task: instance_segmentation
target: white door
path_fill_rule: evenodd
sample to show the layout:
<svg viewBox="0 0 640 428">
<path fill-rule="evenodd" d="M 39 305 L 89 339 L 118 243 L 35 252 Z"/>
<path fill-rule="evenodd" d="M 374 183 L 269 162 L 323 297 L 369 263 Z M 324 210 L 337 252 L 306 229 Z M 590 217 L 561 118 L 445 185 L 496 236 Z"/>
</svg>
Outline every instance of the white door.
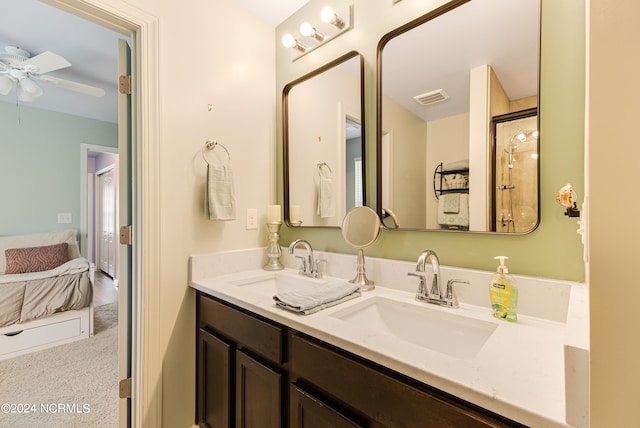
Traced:
<svg viewBox="0 0 640 428">
<path fill-rule="evenodd" d="M 101 235 L 100 239 L 99 266 L 101 270 L 113 278 L 115 276 L 116 250 L 115 246 L 116 230 L 116 180 L 114 168 L 110 168 L 98 174 L 99 202 L 99 220 Z"/>
</svg>

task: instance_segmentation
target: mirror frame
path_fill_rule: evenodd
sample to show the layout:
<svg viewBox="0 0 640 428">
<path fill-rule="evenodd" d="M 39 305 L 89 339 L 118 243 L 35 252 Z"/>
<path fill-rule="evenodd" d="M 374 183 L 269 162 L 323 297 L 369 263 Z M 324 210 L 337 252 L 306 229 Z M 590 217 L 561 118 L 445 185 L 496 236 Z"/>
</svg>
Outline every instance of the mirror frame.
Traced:
<svg viewBox="0 0 640 428">
<path fill-rule="evenodd" d="M 347 53 L 305 75 L 302 76 L 290 82 L 283 87 L 282 104 L 282 119 L 283 151 L 283 196 L 284 222 L 288 227 L 301 228 L 333 228 L 340 229 L 342 220 L 337 226 L 313 225 L 307 225 L 293 226 L 290 219 L 290 181 L 289 150 L 290 146 L 289 135 L 289 126 L 288 115 L 289 117 L 288 97 L 289 93 L 293 87 L 323 73 L 324 72 L 354 58 L 359 58 L 360 76 L 360 105 L 361 145 L 362 157 L 363 161 L 362 165 L 363 201 L 363 206 L 367 206 L 366 189 L 366 176 L 367 164 L 366 160 L 365 115 L 365 105 L 364 64 L 364 58 L 359 52 L 354 50 Z"/>
<path fill-rule="evenodd" d="M 431 229 L 421 228 L 390 228 L 384 222 L 382 202 L 382 138 L 383 134 L 382 123 L 382 103 L 383 99 L 382 84 L 382 58 L 383 50 L 387 43 L 397 36 L 428 22 L 473 0 L 452 0 L 439 7 L 383 35 L 378 43 L 376 62 L 376 182 L 375 188 L 377 197 L 376 211 L 381 220 L 382 227 L 387 230 L 394 231 L 444 232 L 453 233 L 484 234 L 512 236 L 519 236 L 529 234 L 539 227 L 541 220 L 540 169 L 540 158 L 538 158 L 537 169 L 537 187 L 538 207 L 537 212 L 538 220 L 535 226 L 528 231 L 516 233 L 474 230 Z M 540 129 L 540 97 L 541 67 L 540 61 L 541 37 L 541 9 L 539 0 L 538 29 L 539 46 L 538 51 L 538 56 L 537 107 L 537 115 L 538 129 Z M 489 142 L 487 150 L 493 150 L 493 142 Z M 492 187 L 494 173 L 488 178 Z M 540 141 L 538 141 L 538 154 L 540 154 Z"/>
</svg>

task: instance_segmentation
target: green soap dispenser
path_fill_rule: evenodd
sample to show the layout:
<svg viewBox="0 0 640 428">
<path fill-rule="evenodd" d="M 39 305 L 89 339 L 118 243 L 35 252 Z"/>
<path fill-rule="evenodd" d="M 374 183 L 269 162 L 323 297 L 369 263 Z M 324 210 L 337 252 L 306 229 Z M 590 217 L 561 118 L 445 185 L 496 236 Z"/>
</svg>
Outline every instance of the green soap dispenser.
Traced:
<svg viewBox="0 0 640 428">
<path fill-rule="evenodd" d="M 493 258 L 501 261 L 497 271 L 492 277 L 489 285 L 489 289 L 492 308 L 492 316 L 512 322 L 517 322 L 517 313 L 518 291 L 512 276 L 508 274 L 508 269 L 503 262 L 509 257 L 503 256 L 498 256 Z"/>
</svg>

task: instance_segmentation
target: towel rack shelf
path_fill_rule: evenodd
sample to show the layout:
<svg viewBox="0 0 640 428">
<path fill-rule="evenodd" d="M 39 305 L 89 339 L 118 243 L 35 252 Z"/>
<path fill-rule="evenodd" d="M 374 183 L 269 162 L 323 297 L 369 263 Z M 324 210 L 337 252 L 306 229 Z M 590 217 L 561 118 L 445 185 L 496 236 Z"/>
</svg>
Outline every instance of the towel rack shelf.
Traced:
<svg viewBox="0 0 640 428">
<path fill-rule="evenodd" d="M 443 170 L 443 163 L 441 162 L 435 167 L 433 178 L 433 184 L 435 197 L 439 200 L 440 195 L 450 193 L 469 193 L 469 189 L 468 185 L 469 181 L 469 169 Z M 456 175 L 456 174 L 464 176 L 459 182 L 452 183 L 456 187 L 447 187 L 451 186 L 446 183 L 445 176 L 448 175 Z"/>
</svg>

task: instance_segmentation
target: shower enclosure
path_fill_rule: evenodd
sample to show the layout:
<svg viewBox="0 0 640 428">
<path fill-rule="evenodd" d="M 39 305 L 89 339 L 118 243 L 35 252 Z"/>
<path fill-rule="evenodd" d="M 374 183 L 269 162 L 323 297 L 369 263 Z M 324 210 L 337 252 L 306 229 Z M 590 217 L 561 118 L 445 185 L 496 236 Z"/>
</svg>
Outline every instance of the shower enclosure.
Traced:
<svg viewBox="0 0 640 428">
<path fill-rule="evenodd" d="M 496 117 L 493 121 L 494 140 L 493 161 L 493 169 L 492 216 L 493 222 L 491 226 L 493 231 L 507 233 L 526 233 L 537 226 L 539 209 L 538 204 L 539 163 L 538 158 L 538 125 L 537 108 Z"/>
</svg>

